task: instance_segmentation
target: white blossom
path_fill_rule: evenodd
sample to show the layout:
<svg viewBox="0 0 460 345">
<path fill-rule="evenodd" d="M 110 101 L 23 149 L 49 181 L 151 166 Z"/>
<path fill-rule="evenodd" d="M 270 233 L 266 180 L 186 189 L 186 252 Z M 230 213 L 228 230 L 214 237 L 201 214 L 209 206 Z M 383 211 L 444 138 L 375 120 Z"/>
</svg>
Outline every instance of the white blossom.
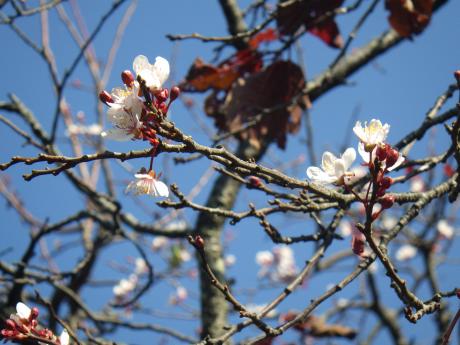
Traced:
<svg viewBox="0 0 460 345">
<path fill-rule="evenodd" d="M 128 279 L 121 279 L 118 284 L 113 287 L 113 292 L 116 297 L 123 297 L 133 291 L 134 291 L 138 283 L 138 279 L 137 275 L 133 274 L 131 274 Z"/>
<path fill-rule="evenodd" d="M 31 314 L 31 308 L 29 307 L 25 304 L 21 302 L 18 302 L 16 305 L 16 314 L 19 318 L 24 319 L 29 319 L 29 318 Z"/>
<path fill-rule="evenodd" d="M 258 265 L 263 266 L 270 266 L 274 261 L 274 255 L 269 251 L 260 251 L 256 253 L 256 258 L 255 260 Z"/>
<path fill-rule="evenodd" d="M 307 175 L 312 182 L 317 183 L 324 184 L 328 184 L 340 181 L 343 177 L 347 175 L 352 175 L 348 171 L 350 167 L 354 161 L 356 157 L 356 151 L 352 148 L 348 148 L 342 155 L 339 159 L 333 154 L 327 151 L 323 154 L 321 168 L 312 166 L 307 169 Z"/>
<path fill-rule="evenodd" d="M 413 192 L 420 193 L 418 192 L 423 192 L 425 189 L 425 183 L 422 178 L 421 178 L 417 176 L 411 179 L 410 180 L 410 191 Z"/>
<path fill-rule="evenodd" d="M 357 121 L 353 129 L 354 133 L 357 135 L 361 142 L 368 145 L 372 145 L 383 144 L 385 141 L 389 132 L 390 127 L 388 124 L 382 125 L 381 121 L 376 119 L 372 119 L 368 125 L 367 122 L 364 122 L 364 126 L 362 126 L 361 122 Z"/>
<path fill-rule="evenodd" d="M 68 127 L 66 131 L 66 135 L 68 136 L 75 135 L 81 135 L 96 136 L 101 135 L 102 131 L 102 127 L 98 124 L 85 125 L 79 124 L 75 124 L 71 123 Z"/>
<path fill-rule="evenodd" d="M 353 231 L 353 226 L 348 220 L 344 220 L 340 223 L 339 227 L 339 231 L 340 233 L 343 237 L 347 237 L 351 235 Z"/>
<path fill-rule="evenodd" d="M 409 244 L 407 244 L 402 246 L 396 251 L 395 258 L 399 261 L 406 261 L 416 256 L 417 252 L 417 248 Z"/>
<path fill-rule="evenodd" d="M 186 249 L 185 248 L 181 248 L 178 254 L 179 254 L 179 258 L 181 259 L 181 262 L 187 262 L 191 260 L 191 256 L 190 252 Z"/>
<path fill-rule="evenodd" d="M 60 345 L 68 345 L 70 341 L 70 338 L 67 330 L 65 329 L 64 328 L 59 337 L 59 341 Z"/>
<path fill-rule="evenodd" d="M 143 258 L 139 257 L 135 259 L 135 274 L 140 275 L 147 272 L 148 271 L 148 267 L 145 260 Z"/>
<path fill-rule="evenodd" d="M 447 239 L 451 239 L 453 236 L 455 232 L 454 227 L 453 227 L 444 219 L 440 219 L 436 225 L 438 233 Z"/>
<path fill-rule="evenodd" d="M 165 59 L 159 56 L 155 60 L 155 64 L 150 64 L 148 58 L 143 55 L 138 55 L 134 60 L 133 65 L 133 69 L 136 73 L 139 76 L 146 82 L 146 86 L 152 91 L 160 89 L 169 76 L 170 71 L 169 62 Z"/>
<path fill-rule="evenodd" d="M 131 192 L 135 195 L 145 194 L 157 197 L 169 197 L 169 190 L 166 184 L 156 179 L 156 174 L 151 170 L 148 174 L 136 174 L 134 175 L 137 180 L 130 182 L 125 191 L 126 193 Z"/>
<path fill-rule="evenodd" d="M 101 135 L 110 139 L 121 141 L 124 141 L 137 138 L 140 134 L 140 129 L 142 126 L 140 119 L 143 107 L 142 100 L 138 97 L 139 87 L 138 83 L 134 82 L 132 88 L 117 88 L 113 89 L 111 95 L 114 101 L 111 103 L 107 103 L 109 107 L 107 112 L 108 120 L 112 123 L 113 128 L 107 131 L 102 132 Z"/>
<path fill-rule="evenodd" d="M 236 256 L 232 254 L 229 254 L 224 257 L 224 263 L 226 267 L 228 267 L 233 266 L 236 262 Z"/>
<path fill-rule="evenodd" d="M 298 269 L 295 263 L 294 255 L 293 251 L 289 246 L 285 245 L 274 247 L 273 251 L 275 258 L 275 263 L 276 265 L 275 272 L 272 278 L 275 280 L 283 280 L 289 279 L 296 275 Z"/>
<path fill-rule="evenodd" d="M 157 251 L 163 248 L 167 245 L 169 241 L 167 237 L 163 236 L 157 236 L 153 238 L 151 246 L 153 251 Z"/>
<path fill-rule="evenodd" d="M 188 295 L 188 292 L 186 288 L 182 286 L 178 286 L 176 289 L 175 293 L 171 294 L 169 299 L 169 303 L 175 305 L 175 304 L 179 304 L 183 302 L 187 299 Z"/>
</svg>

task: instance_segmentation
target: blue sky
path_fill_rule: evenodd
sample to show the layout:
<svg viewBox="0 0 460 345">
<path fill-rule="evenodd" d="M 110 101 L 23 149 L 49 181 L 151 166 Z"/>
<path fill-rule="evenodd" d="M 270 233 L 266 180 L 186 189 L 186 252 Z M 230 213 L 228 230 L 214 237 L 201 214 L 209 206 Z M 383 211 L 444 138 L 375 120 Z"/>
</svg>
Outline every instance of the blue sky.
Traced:
<svg viewBox="0 0 460 345">
<path fill-rule="evenodd" d="M 326 149 L 337 153 L 348 136 L 353 146 L 358 142 L 347 130 L 350 119 L 356 111 L 357 119 L 368 120 L 375 117 L 391 125 L 389 141 L 394 143 L 420 123 L 435 100 L 453 81 L 452 72 L 460 68 L 460 50 L 457 37 L 459 1 L 450 1 L 435 17 L 425 32 L 410 42 L 406 42 L 382 56 L 350 78 L 350 85 L 338 87 L 315 102 L 311 111 L 316 153 L 318 157 Z M 156 2 L 141 0 L 126 30 L 107 85 L 108 90 L 121 84 L 118 72 L 131 68 L 134 57 L 140 53 L 152 59 L 159 54 L 171 61 L 173 79 L 168 86 L 181 80 L 196 57 L 209 61 L 217 44 L 191 40 L 173 43 L 164 36 L 169 33 L 200 33 L 204 35 L 226 35 L 226 25 L 217 2 L 180 0 Z M 29 107 L 49 131 L 56 102 L 45 65 L 30 48 L 24 45 L 9 28 L 0 25 L 0 39 L 4 47 L 1 57 L 0 101 L 6 99 L 8 93 L 13 92 Z M 10 178 L 13 188 L 36 217 L 53 222 L 73 213 L 83 205 L 84 200 L 67 182 L 64 176 L 43 176 L 26 183 L 20 176 L 30 171 L 30 166 L 16 165 L 1 175 Z M 236 289 L 249 288 L 257 289 L 255 252 L 273 247 L 255 220 L 247 219 L 234 226 L 226 225 L 226 233 L 234 237 L 227 250 L 238 257 L 236 265 L 229 270 L 229 276 L 237 279 Z M 188 165 L 174 165 L 168 156 L 156 159 L 156 170 L 163 171 L 166 182 L 177 183 L 186 194 L 194 187 L 209 166 L 205 160 L 199 160 Z M 3 259 L 16 261 L 27 241 L 27 229 L 15 213 L 0 200 L 0 227 L 5 237 L 0 249 L 13 248 Z M 303 128 L 298 134 L 289 138 L 287 151 L 283 152 L 273 146 L 262 162 L 268 166 L 276 166 L 277 162 L 288 163 L 300 158 L 300 163 L 286 171 L 300 178 L 305 178 L 305 170 L 310 164 L 305 145 L 305 132 Z M 158 207 L 149 198 L 141 198 L 144 208 L 122 193 L 124 186 L 132 177 L 115 162 L 111 166 L 116 177 L 117 191 L 124 208 L 146 223 L 163 216 L 167 211 Z M 338 53 L 311 35 L 305 35 L 300 41 L 308 79 L 323 71 Z M 286 301 L 280 309 L 298 308 L 323 292 L 327 285 L 342 277 L 356 260 L 349 260 L 346 265 L 328 273 L 320 274 Z M 60 76 L 79 52 L 53 10 L 50 14 L 51 46 L 56 57 Z M 113 262 L 125 264 L 136 254 L 131 246 L 116 245 L 104 252 L 93 278 L 117 280 L 125 276 L 109 268 Z M 351 49 L 359 47 L 388 28 L 387 15 L 381 2 L 352 44 Z M 90 124 L 94 119 L 94 111 L 97 99 L 91 92 L 70 88 L 65 95 L 73 114 L 83 111 Z M 0 131 L 4 144 L 0 146 L 0 162 L 6 162 L 13 155 L 36 155 L 35 149 L 22 146 L 23 141 L 2 124 Z M 209 138 L 200 130 L 195 118 L 177 101 L 170 115 L 177 125 L 201 143 L 209 143 Z M 125 3 L 108 22 L 94 42 L 94 48 L 100 60 L 105 61 L 118 23 L 126 8 Z M 429 146 L 437 155 L 447 148 L 448 143 L 442 128 L 438 128 L 412 149 L 411 158 L 425 157 Z M 90 31 L 110 5 L 109 1 L 81 1 L 79 6 Z M 147 306 L 176 311 L 167 304 L 172 282 L 161 281 L 144 300 Z M 274 222 L 294 234 L 313 226 L 308 217 L 274 217 Z M 18 19 L 17 23 L 35 42 L 40 40 L 39 17 Z M 197 322 L 150 318 L 143 319 L 170 326 L 191 334 L 198 328 Z M 265 199 L 260 193 L 242 190 L 235 209 L 245 210 L 249 201 L 263 207 Z M 111 290 L 107 288 L 84 290 L 84 297 L 96 309 Z M 432 324 L 427 317 L 415 326 L 403 326 L 409 334 L 433 334 Z M 279 287 L 263 290 L 253 298 L 241 295 L 242 302 L 262 303 L 279 291 Z M 363 9 L 351 16 L 340 16 L 337 21 L 344 36 L 348 34 Z M 445 265 L 440 274 L 442 286 L 446 289 L 453 287 L 455 265 Z M 382 295 L 387 305 L 399 306 L 384 275 L 380 273 Z M 197 281 L 183 278 L 180 282 L 190 289 L 190 308 L 198 310 Z M 107 142 L 108 149 L 120 151 L 145 148 L 145 144 L 137 142 L 119 143 Z M 81 62 L 70 80 L 89 85 L 91 76 Z M 298 244 L 294 246 L 298 266 L 313 252 L 310 245 Z M 129 343 L 146 344 L 153 340 L 140 338 L 137 333 L 121 332 L 120 337 Z M 59 263 L 63 270 L 82 254 L 76 250 L 65 254 Z M 199 118 L 212 129 L 212 123 L 201 111 L 202 95 L 188 95 L 196 101 Z M 71 154 L 61 121 L 57 137 L 64 153 Z M 361 283 L 358 279 L 338 297 L 349 297 L 356 294 Z M 211 178 L 194 201 L 204 203 L 211 186 Z M 167 265 L 159 256 L 151 255 L 156 270 L 163 271 Z M 346 240 L 330 247 L 329 254 L 349 246 Z M 129 161 L 134 170 L 148 164 L 147 160 Z M 186 211 L 185 218 L 192 225 L 196 214 Z M 26 128 L 13 113 L 6 116 Z M 76 236 L 68 236 L 63 242 L 75 240 Z M 224 56 L 232 53 L 231 49 L 225 49 Z M 452 107 L 454 102 L 450 101 L 445 109 Z M 239 1 L 244 8 L 248 1 Z M 256 334 L 250 330 L 245 335 Z M 92 153 L 87 147 L 85 153 Z"/>
</svg>

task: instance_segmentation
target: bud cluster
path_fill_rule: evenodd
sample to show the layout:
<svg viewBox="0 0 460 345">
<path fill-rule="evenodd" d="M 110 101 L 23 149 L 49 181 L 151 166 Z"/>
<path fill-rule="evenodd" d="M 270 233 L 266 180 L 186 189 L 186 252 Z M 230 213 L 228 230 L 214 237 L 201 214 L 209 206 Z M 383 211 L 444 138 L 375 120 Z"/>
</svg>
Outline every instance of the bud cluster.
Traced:
<svg viewBox="0 0 460 345">
<path fill-rule="evenodd" d="M 14 341 L 23 341 L 29 338 L 40 338 L 50 343 L 58 345 L 68 345 L 69 341 L 68 333 L 65 329 L 59 338 L 49 329 L 41 327 L 38 322 L 39 311 L 36 307 L 30 308 L 23 303 L 19 302 L 16 307 L 18 313 L 14 314 L 11 314 L 9 319 L 5 321 L 5 328 L 0 331 L 1 335 L 6 339 Z"/>
</svg>

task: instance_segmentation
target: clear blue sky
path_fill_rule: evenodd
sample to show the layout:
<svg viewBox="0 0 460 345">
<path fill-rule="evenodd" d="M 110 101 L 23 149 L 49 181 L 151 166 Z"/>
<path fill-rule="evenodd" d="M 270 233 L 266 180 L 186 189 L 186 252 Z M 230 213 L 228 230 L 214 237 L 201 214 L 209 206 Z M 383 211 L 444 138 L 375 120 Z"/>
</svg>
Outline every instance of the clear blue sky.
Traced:
<svg viewBox="0 0 460 345">
<path fill-rule="evenodd" d="M 375 117 L 391 124 L 390 142 L 395 142 L 420 122 L 434 101 L 453 81 L 452 72 L 460 67 L 460 48 L 458 44 L 458 18 L 460 2 L 453 0 L 438 12 L 424 34 L 380 57 L 366 68 L 351 77 L 349 86 L 336 88 L 314 104 L 312 109 L 315 149 L 318 157 L 326 149 L 338 153 L 346 137 L 350 137 L 354 146 L 358 142 L 346 131 L 351 115 L 358 109 L 357 119 L 368 120 Z M 130 68 L 135 55 L 142 54 L 151 58 L 160 55 L 171 61 L 173 80 L 168 83 L 181 81 L 196 56 L 210 61 L 215 44 L 190 40 L 174 44 L 164 36 L 169 33 L 200 33 L 204 35 L 226 35 L 226 26 L 217 1 L 150 1 L 140 0 L 124 36 L 106 89 L 120 85 L 119 72 Z M 0 42 L 4 43 L 1 55 L 0 101 L 5 100 L 8 93 L 13 92 L 37 115 L 46 129 L 50 129 L 55 103 L 47 69 L 44 64 L 30 48 L 25 46 L 9 28 L 0 25 Z M 29 166 L 17 165 L 1 175 L 10 178 L 12 187 L 37 218 L 53 222 L 73 213 L 83 205 L 83 200 L 67 182 L 64 176 L 44 176 L 25 183 L 20 176 L 31 171 Z M 227 251 L 237 256 L 236 265 L 229 270 L 229 276 L 237 279 L 236 288 L 257 288 L 255 252 L 273 247 L 255 220 L 246 220 L 233 227 L 227 224 L 227 233 L 234 237 Z M 15 213 L 1 200 L 0 205 L 0 228 L 4 237 L 0 251 L 10 246 L 14 249 L 1 259 L 16 260 L 27 242 L 27 229 Z M 175 166 L 169 159 L 160 158 L 156 162 L 156 169 L 164 172 L 166 182 L 178 184 L 188 194 L 209 166 L 203 159 L 188 165 Z M 305 132 L 303 128 L 297 135 L 289 138 L 286 153 L 272 147 L 263 162 L 269 166 L 276 166 L 277 162 L 288 163 L 300 157 L 306 160 L 286 171 L 305 179 L 305 170 L 310 165 L 305 144 Z M 281 310 L 302 307 L 325 290 L 327 285 L 343 277 L 354 261 L 348 260 L 347 265 L 327 274 L 319 275 L 283 304 Z M 51 43 L 61 75 L 77 54 L 77 49 L 53 10 L 50 14 Z M 309 34 L 301 39 L 304 60 L 309 78 L 319 74 L 338 53 Z M 122 194 L 124 185 L 131 177 L 113 161 L 112 166 L 118 183 L 117 191 L 125 208 L 147 223 L 167 213 L 148 198 L 140 198 L 148 211 L 136 206 L 135 202 Z M 109 267 L 113 261 L 126 265 L 128 256 L 136 255 L 130 246 L 115 246 L 106 252 L 100 262 L 94 279 L 119 279 L 126 276 Z M 388 28 L 387 15 L 381 2 L 352 45 L 351 49 L 361 46 Z M 0 125 L 0 136 L 3 140 L 0 150 L 0 163 L 15 155 L 35 155 L 36 151 L 29 147 L 21 147 L 23 141 L 4 125 Z M 74 114 L 82 110 L 90 122 L 94 120 L 95 97 L 89 92 L 70 88 L 65 96 Z M 203 143 L 210 143 L 189 112 L 178 101 L 173 107 L 171 116 L 178 126 Z M 100 60 L 105 61 L 117 24 L 126 8 L 126 3 L 110 19 L 94 42 L 94 48 Z M 170 282 L 160 282 L 144 300 L 146 307 L 176 311 L 181 310 L 168 307 L 167 301 L 171 288 Z M 91 31 L 110 5 L 110 1 L 80 1 L 81 11 Z M 311 222 L 304 217 L 274 217 L 274 223 L 284 227 L 291 233 L 310 233 Z M 197 321 L 184 321 L 147 317 L 138 319 L 175 327 L 191 335 L 198 326 Z M 39 17 L 18 19 L 17 24 L 36 41 L 40 40 Z M 236 209 L 245 210 L 249 201 L 263 207 L 265 199 L 258 193 L 242 190 Z M 111 289 L 84 290 L 84 296 L 93 307 L 101 306 Z M 440 277 L 443 289 L 453 288 L 459 267 L 447 264 Z M 379 281 L 385 303 L 392 306 L 399 306 L 380 267 Z M 121 340 L 138 344 L 156 343 L 157 334 L 143 338 L 128 332 L 120 332 Z M 407 326 L 408 334 L 433 334 L 432 324 L 427 317 L 415 326 Z M 194 310 L 198 310 L 197 280 L 183 279 L 182 283 L 190 290 L 191 297 L 187 302 Z M 280 287 L 264 290 L 253 298 L 242 295 L 242 302 L 262 303 L 279 291 Z M 299 244 L 294 246 L 298 267 L 313 253 L 311 245 Z M 339 17 L 337 21 L 344 36 L 348 34 L 361 10 L 356 15 Z M 145 148 L 143 143 L 108 143 L 108 148 L 118 151 Z M 434 143 L 435 153 L 440 154 L 447 146 L 444 132 L 438 127 Z M 72 79 L 88 85 L 91 76 L 81 62 Z M 414 148 L 411 158 L 421 158 L 427 154 L 428 140 L 424 141 Z M 62 150 L 71 155 L 61 121 L 58 134 Z M 82 253 L 74 252 L 65 255 L 61 269 L 68 268 Z M 201 95 L 190 95 L 197 103 L 198 116 L 212 129 L 212 123 L 203 114 L 200 107 Z M 357 293 L 360 284 L 358 280 L 337 297 L 350 297 Z M 164 259 L 151 255 L 156 270 L 161 271 L 165 268 Z M 211 183 L 209 182 L 194 201 L 205 202 Z M 330 248 L 329 255 L 349 245 L 348 239 Z M 135 170 L 148 163 L 143 160 L 129 162 Z M 186 211 L 186 219 L 193 225 L 196 214 Z M 22 127 L 26 128 L 14 114 L 5 114 Z M 228 48 L 223 54 L 229 55 L 232 51 Z M 239 1 L 244 8 L 249 2 Z M 244 334 L 257 334 L 252 330 Z"/>
</svg>

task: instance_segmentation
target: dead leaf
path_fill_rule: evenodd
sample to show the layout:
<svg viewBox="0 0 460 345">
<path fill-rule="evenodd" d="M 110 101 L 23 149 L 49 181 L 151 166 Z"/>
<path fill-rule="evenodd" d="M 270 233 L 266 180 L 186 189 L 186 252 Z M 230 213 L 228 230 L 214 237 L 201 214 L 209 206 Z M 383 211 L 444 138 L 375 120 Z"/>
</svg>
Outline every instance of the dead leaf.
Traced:
<svg viewBox="0 0 460 345">
<path fill-rule="evenodd" d="M 277 25 L 281 35 L 293 35 L 303 24 L 306 30 L 318 37 L 330 46 L 336 48 L 341 48 L 343 45 L 343 40 L 340 34 L 339 29 L 335 21 L 335 15 L 328 16 L 327 14 L 339 7 L 343 4 L 344 0 L 306 0 L 293 3 L 287 6 L 282 4 L 288 0 L 281 0 L 278 6 Z"/>
<path fill-rule="evenodd" d="M 386 0 L 385 4 L 386 8 L 390 13 L 389 18 L 389 23 L 396 32 L 403 37 L 410 37 L 413 35 L 421 33 L 429 23 L 431 17 L 433 6 L 433 0 Z"/>
<path fill-rule="evenodd" d="M 308 100 L 305 96 L 302 100 L 302 104 L 297 103 L 293 105 L 282 105 L 288 103 L 305 87 L 305 82 L 301 68 L 297 65 L 289 61 L 277 61 L 262 71 L 243 78 L 239 78 L 227 95 L 223 104 L 219 107 L 219 111 L 209 114 L 215 118 L 216 124 L 222 131 L 235 131 L 241 128 L 246 123 L 251 120 L 264 109 L 273 109 L 272 113 L 264 114 L 262 120 L 256 125 L 239 134 L 239 139 L 248 140 L 256 147 L 260 146 L 262 139 L 275 140 L 280 148 L 285 148 L 287 133 L 295 133 L 299 129 L 303 107 L 307 106 Z M 208 104 L 216 105 L 216 97 L 213 101 L 207 100 Z"/>
</svg>

